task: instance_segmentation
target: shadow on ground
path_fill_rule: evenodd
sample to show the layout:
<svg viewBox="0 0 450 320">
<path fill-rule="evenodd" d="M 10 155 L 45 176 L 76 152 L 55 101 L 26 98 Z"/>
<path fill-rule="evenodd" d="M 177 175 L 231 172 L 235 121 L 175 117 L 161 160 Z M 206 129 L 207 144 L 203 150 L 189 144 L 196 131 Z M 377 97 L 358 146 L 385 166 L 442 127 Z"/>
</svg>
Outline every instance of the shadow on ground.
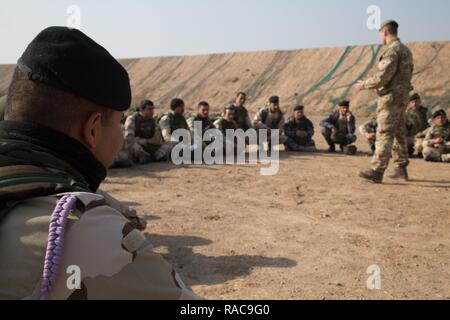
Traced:
<svg viewBox="0 0 450 320">
<path fill-rule="evenodd" d="M 229 256 L 209 256 L 194 252 L 193 247 L 207 246 L 213 243 L 212 241 L 201 237 L 183 236 L 171 236 L 148 234 L 147 232 L 146 237 L 155 248 L 160 248 L 164 247 L 168 249 L 168 254 L 163 254 L 164 258 L 172 264 L 189 286 L 200 285 L 213 285 L 222 284 L 240 277 L 248 276 L 254 268 L 292 268 L 297 266 L 297 262 L 290 259 L 279 257 L 266 257 L 258 255 L 238 255 L 231 251 Z"/>
</svg>

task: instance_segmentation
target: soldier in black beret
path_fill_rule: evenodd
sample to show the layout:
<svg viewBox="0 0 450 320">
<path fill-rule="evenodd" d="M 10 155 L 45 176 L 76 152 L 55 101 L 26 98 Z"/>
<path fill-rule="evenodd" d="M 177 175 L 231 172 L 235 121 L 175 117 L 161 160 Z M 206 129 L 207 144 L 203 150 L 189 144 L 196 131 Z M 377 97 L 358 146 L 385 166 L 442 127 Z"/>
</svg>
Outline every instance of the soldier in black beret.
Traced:
<svg viewBox="0 0 450 320">
<path fill-rule="evenodd" d="M 315 143 L 313 139 L 314 133 L 314 126 L 312 122 L 307 118 L 304 112 L 304 105 L 297 105 L 294 108 L 293 116 L 289 117 L 284 127 L 284 132 L 287 139 L 285 145 L 286 150 L 291 151 L 299 151 L 312 152 L 316 151 Z"/>
<path fill-rule="evenodd" d="M 280 108 L 280 98 L 277 96 L 273 96 L 269 98 L 269 99 L 267 104 L 258 111 L 254 117 L 253 122 L 253 128 L 257 131 L 260 138 L 262 137 L 260 130 L 266 130 L 267 134 L 264 138 L 260 139 L 259 144 L 260 148 L 263 148 L 263 143 L 267 142 L 269 150 L 272 150 L 272 141 L 272 130 L 279 130 L 279 143 L 283 145 L 286 141 L 286 138 L 284 134 L 285 117 L 283 113 Z"/>
<path fill-rule="evenodd" d="M 320 123 L 323 128 L 322 133 L 329 147 L 328 152 L 333 153 L 336 151 L 335 146 L 337 143 L 340 147 L 341 151 L 349 155 L 355 155 L 357 150 L 354 144 L 357 140 L 356 131 L 356 119 L 350 111 L 350 100 L 343 100 L 338 103 L 339 109 L 334 112 Z"/>
<path fill-rule="evenodd" d="M 124 143 L 120 121 L 123 112 L 130 107 L 131 92 L 128 73 L 106 50 L 80 31 L 63 27 L 50 27 L 41 32 L 30 44 L 20 58 L 8 91 L 8 101 L 5 113 L 5 121 L 0 122 L 0 234 L 0 299 L 70 299 L 158 299 L 196 298 L 185 287 L 174 270 L 161 257 L 156 255 L 140 230 L 145 230 L 145 225 L 134 212 L 98 189 L 106 177 L 107 170 Z M 68 288 L 67 283 L 72 274 L 66 272 L 74 264 L 81 270 L 79 288 Z"/>
<path fill-rule="evenodd" d="M 450 123 L 448 120 L 447 115 L 445 111 L 441 109 L 433 113 L 433 123 L 432 127 L 427 130 L 423 145 L 424 147 L 423 156 L 426 161 L 437 162 L 443 162 L 450 163 Z"/>
</svg>

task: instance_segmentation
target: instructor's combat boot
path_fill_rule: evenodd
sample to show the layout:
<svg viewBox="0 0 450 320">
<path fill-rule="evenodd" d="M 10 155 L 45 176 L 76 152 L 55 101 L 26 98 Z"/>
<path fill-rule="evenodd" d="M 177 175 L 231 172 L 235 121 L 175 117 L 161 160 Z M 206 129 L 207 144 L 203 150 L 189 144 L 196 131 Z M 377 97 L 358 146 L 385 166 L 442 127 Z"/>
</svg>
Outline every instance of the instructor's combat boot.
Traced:
<svg viewBox="0 0 450 320">
<path fill-rule="evenodd" d="M 399 168 L 395 168 L 392 174 L 391 173 L 388 177 L 392 179 L 401 179 L 407 181 L 409 180 L 409 177 L 408 172 L 406 167 L 403 167 Z"/>
<path fill-rule="evenodd" d="M 367 171 L 363 171 L 359 172 L 359 177 L 369 181 L 377 184 L 381 184 L 383 182 L 383 178 L 384 174 L 373 170 L 369 170 Z"/>
</svg>

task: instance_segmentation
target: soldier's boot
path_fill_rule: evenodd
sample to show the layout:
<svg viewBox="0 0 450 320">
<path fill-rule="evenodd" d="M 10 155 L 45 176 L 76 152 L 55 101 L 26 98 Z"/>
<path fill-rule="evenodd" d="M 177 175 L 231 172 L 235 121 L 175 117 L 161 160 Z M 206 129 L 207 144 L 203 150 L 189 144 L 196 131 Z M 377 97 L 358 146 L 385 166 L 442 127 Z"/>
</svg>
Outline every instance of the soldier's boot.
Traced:
<svg viewBox="0 0 450 320">
<path fill-rule="evenodd" d="M 357 147 L 353 145 L 347 145 L 349 146 L 345 146 L 343 149 L 344 154 L 348 155 L 353 156 L 357 154 Z"/>
<path fill-rule="evenodd" d="M 409 181 L 409 177 L 407 167 L 399 167 L 394 169 L 393 173 L 388 176 L 389 178 L 394 179 Z"/>
<path fill-rule="evenodd" d="M 299 145 L 292 141 L 287 141 L 285 144 L 285 146 L 286 150 L 296 152 L 302 151 L 300 146 Z"/>
<path fill-rule="evenodd" d="M 133 166 L 133 162 L 131 160 L 127 159 L 119 159 L 115 161 L 111 167 L 111 169 L 123 169 L 130 168 Z"/>
<path fill-rule="evenodd" d="M 340 144 L 342 145 L 338 146 L 340 147 L 340 151 L 343 152 L 345 151 L 345 145 Z"/>
<path fill-rule="evenodd" d="M 369 170 L 367 171 L 363 171 L 359 172 L 359 177 L 369 181 L 377 184 L 381 184 L 383 181 L 383 179 L 384 173 L 378 172 L 373 170 Z"/>
<path fill-rule="evenodd" d="M 334 145 L 330 145 L 328 151 L 330 153 L 335 153 L 336 151 L 335 145 L 333 144 Z"/>
<path fill-rule="evenodd" d="M 408 154 L 410 158 L 413 158 L 415 153 L 415 149 L 414 146 L 409 146 L 408 149 Z"/>
<path fill-rule="evenodd" d="M 140 165 L 144 165 L 154 161 L 154 158 L 149 154 L 143 154 L 140 158 L 139 156 L 138 163 Z"/>
<path fill-rule="evenodd" d="M 441 157 L 442 162 L 446 163 L 450 163 L 450 154 L 443 154 Z"/>
</svg>

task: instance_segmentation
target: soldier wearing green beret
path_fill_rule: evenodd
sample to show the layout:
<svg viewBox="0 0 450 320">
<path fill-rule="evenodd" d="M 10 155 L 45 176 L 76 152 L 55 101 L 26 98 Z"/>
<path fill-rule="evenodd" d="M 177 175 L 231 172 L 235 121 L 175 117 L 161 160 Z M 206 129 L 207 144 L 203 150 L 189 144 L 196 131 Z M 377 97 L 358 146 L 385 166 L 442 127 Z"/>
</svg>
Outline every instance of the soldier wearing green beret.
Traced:
<svg viewBox="0 0 450 320">
<path fill-rule="evenodd" d="M 407 143 L 406 138 L 406 109 L 408 104 L 410 91 L 413 89 L 411 82 L 414 68 L 413 61 L 413 56 L 410 50 L 402 43 L 398 37 L 398 30 L 399 26 L 397 22 L 391 20 L 384 23 L 381 27 L 379 31 L 380 38 L 384 46 L 384 49 L 379 60 L 377 67 L 377 72 L 371 77 L 364 81 L 360 81 L 354 86 L 358 90 L 376 90 L 379 97 L 378 102 L 378 113 L 377 120 L 378 126 L 376 148 L 375 154 L 372 161 L 372 166 L 371 170 L 359 172 L 359 176 L 364 179 L 376 183 L 382 183 L 386 170 L 394 151 L 396 168 L 390 178 L 408 180 L 408 173 L 407 168 L 409 164 Z"/>
<path fill-rule="evenodd" d="M 127 72 L 106 50 L 80 31 L 63 27 L 50 27 L 41 32 L 30 44 L 18 62 L 8 93 L 8 103 L 5 113 L 5 121 L 0 122 L 0 299 L 95 299 L 170 299 L 197 298 L 184 285 L 175 271 L 164 259 L 153 251 L 152 246 L 141 231 L 145 229 L 145 222 L 136 216 L 135 212 L 122 205 L 115 199 L 98 189 L 123 144 L 121 121 L 123 112 L 129 108 L 131 101 L 131 88 Z M 67 285 L 74 276 L 80 281 L 78 286 Z"/>
</svg>

